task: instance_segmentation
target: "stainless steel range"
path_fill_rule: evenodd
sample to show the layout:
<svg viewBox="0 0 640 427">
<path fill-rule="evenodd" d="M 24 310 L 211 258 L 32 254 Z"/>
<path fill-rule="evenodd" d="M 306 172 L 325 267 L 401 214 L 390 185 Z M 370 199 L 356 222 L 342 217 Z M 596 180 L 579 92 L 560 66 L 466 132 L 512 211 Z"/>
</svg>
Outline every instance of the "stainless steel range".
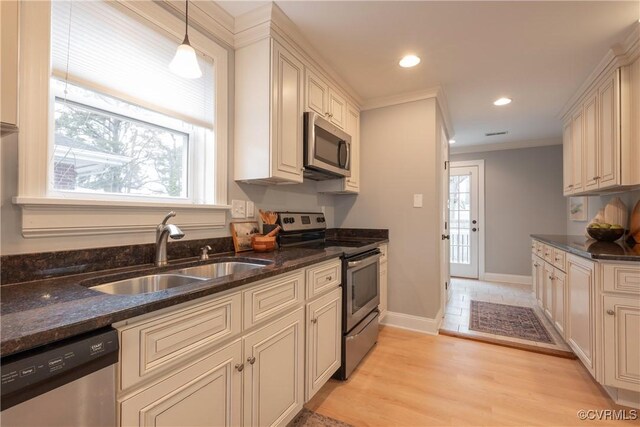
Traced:
<svg viewBox="0 0 640 427">
<path fill-rule="evenodd" d="M 342 263 L 343 312 L 342 325 L 343 334 L 342 343 L 342 364 L 335 377 L 345 380 L 377 341 L 379 312 L 378 308 L 380 295 L 379 272 L 379 260 L 381 253 L 376 244 L 366 241 L 360 241 L 356 239 L 340 240 L 326 238 L 326 221 L 323 213 L 278 212 L 278 224 L 283 228 L 277 240 L 281 248 L 298 247 L 325 249 L 333 248 L 343 252 Z"/>
</svg>

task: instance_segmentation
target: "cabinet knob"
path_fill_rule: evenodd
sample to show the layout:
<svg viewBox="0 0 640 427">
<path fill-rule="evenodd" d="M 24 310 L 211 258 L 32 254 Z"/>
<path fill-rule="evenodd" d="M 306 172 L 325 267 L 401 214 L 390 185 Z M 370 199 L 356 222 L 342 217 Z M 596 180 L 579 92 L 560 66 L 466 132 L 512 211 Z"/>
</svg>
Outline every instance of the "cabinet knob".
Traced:
<svg viewBox="0 0 640 427">
<path fill-rule="evenodd" d="M 243 362 L 242 364 L 237 364 L 235 365 L 235 369 L 239 372 L 243 371 L 244 367 L 244 366 Z"/>
<path fill-rule="evenodd" d="M 605 312 L 609 315 L 615 315 L 615 311 L 611 309 L 609 309 Z"/>
<path fill-rule="evenodd" d="M 251 364 L 252 366 L 255 363 L 256 359 L 254 356 L 252 356 L 247 358 L 247 362 Z"/>
<path fill-rule="evenodd" d="M 555 279 L 554 278 L 554 277 L 550 275 L 550 276 L 547 277 L 551 280 Z"/>
<path fill-rule="evenodd" d="M 311 323 L 314 324 L 318 323 L 317 322 L 317 318 L 313 318 L 312 320 L 311 318 Z"/>
<path fill-rule="evenodd" d="M 574 186 L 573 185 L 569 185 L 568 188 L 573 188 Z"/>
<path fill-rule="evenodd" d="M 327 276 L 326 279 L 327 283 L 328 282 L 333 280 L 332 276 Z"/>
<path fill-rule="evenodd" d="M 591 179 L 593 180 L 597 180 L 601 178 L 598 176 L 596 176 Z"/>
</svg>

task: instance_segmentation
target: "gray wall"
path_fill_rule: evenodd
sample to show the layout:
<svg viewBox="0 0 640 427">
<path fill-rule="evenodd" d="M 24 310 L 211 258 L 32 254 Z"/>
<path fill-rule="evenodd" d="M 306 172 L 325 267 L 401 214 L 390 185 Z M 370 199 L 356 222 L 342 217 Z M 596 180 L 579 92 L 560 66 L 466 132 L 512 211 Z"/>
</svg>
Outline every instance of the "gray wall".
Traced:
<svg viewBox="0 0 640 427">
<path fill-rule="evenodd" d="M 366 111 L 361 114 L 361 190 L 358 196 L 345 196 L 336 198 L 335 215 L 336 227 L 357 227 L 388 228 L 390 232 L 388 275 L 388 306 L 390 311 L 435 319 L 440 305 L 438 210 L 438 197 L 437 186 L 439 169 L 436 164 L 436 110 L 434 98 L 395 106 Z M 424 209 L 413 208 L 413 193 L 422 193 L 424 197 Z"/>
<path fill-rule="evenodd" d="M 530 234 L 562 234 L 566 232 L 567 205 L 562 193 L 562 145 L 460 154 L 452 154 L 449 161 L 485 160 L 485 272 L 492 273 L 523 275 L 530 276 Z"/>
<path fill-rule="evenodd" d="M 629 216 L 635 205 L 640 199 L 640 190 L 636 190 L 604 196 L 594 196 L 588 197 L 588 212 L 587 221 L 573 221 L 569 219 L 569 198 L 567 198 L 566 212 L 567 224 L 567 234 L 574 235 L 584 235 L 586 231 L 585 229 L 591 219 L 595 217 L 600 209 L 605 207 L 610 200 L 615 197 L 618 197 L 627 205 Z M 628 224 L 624 226 L 628 228 Z"/>
</svg>

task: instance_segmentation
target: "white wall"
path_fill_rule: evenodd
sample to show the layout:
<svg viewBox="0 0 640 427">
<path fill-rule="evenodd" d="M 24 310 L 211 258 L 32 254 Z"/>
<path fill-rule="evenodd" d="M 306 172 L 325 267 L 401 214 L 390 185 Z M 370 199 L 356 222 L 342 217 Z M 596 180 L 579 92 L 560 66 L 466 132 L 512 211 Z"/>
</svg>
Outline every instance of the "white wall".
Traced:
<svg viewBox="0 0 640 427">
<path fill-rule="evenodd" d="M 603 196 L 594 196 L 588 197 L 588 212 L 587 221 L 572 221 L 569 217 L 569 197 L 566 201 L 566 208 L 567 234 L 572 235 L 583 235 L 587 232 L 585 229 L 591 219 L 597 214 L 600 209 L 605 207 L 610 200 L 615 197 L 619 197 L 626 205 L 630 215 L 635 205 L 640 199 L 640 190 L 626 192 Z M 627 223 L 624 227 L 628 227 Z"/>
<path fill-rule="evenodd" d="M 530 256 L 530 234 L 566 234 L 566 201 L 562 194 L 562 145 L 459 154 L 451 153 L 450 162 L 485 159 L 485 271 L 489 273 L 522 275 L 527 276 L 531 275 Z"/>
<path fill-rule="evenodd" d="M 336 198 L 335 225 L 341 227 L 389 228 L 390 234 L 388 276 L 388 305 L 390 311 L 435 319 L 440 305 L 438 189 L 439 160 L 437 155 L 436 118 L 436 106 L 434 98 L 388 107 L 366 111 L 361 114 L 361 195 Z M 424 209 L 413 208 L 413 196 L 416 192 L 424 195 Z"/>
</svg>

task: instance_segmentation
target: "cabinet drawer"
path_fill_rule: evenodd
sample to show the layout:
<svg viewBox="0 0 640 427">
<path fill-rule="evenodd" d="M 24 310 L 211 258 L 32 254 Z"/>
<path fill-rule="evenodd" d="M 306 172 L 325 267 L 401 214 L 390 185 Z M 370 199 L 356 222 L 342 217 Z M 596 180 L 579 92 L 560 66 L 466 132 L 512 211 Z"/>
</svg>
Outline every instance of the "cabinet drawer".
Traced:
<svg viewBox="0 0 640 427">
<path fill-rule="evenodd" d="M 553 262 L 552 262 L 554 266 L 563 271 L 566 271 L 566 252 L 556 248 L 553 248 Z"/>
<path fill-rule="evenodd" d="M 341 281 L 342 264 L 340 260 L 337 259 L 306 269 L 307 289 L 307 300 L 328 291 L 340 285 Z"/>
<path fill-rule="evenodd" d="M 640 294 L 640 267 L 636 264 L 618 264 L 602 263 L 603 279 L 603 287 L 604 291 L 613 292 L 619 292 L 636 294 Z"/>
<path fill-rule="evenodd" d="M 244 329 L 250 328 L 260 322 L 281 313 L 303 301 L 303 286 L 305 278 L 303 270 L 298 270 L 291 274 L 287 274 L 274 279 L 270 279 L 257 286 L 243 292 L 244 308 Z"/>
<path fill-rule="evenodd" d="M 536 251 L 536 255 L 540 257 L 540 258 L 544 258 L 544 244 L 540 242 L 536 241 L 535 244 Z"/>
<path fill-rule="evenodd" d="M 233 336 L 241 332 L 241 297 L 239 292 L 225 297 L 221 297 L 164 315 L 126 326 L 121 331 L 120 389 L 124 390 L 135 385 L 152 376 L 177 365 L 182 365 L 187 358 L 198 352 L 201 348 Z"/>
<path fill-rule="evenodd" d="M 549 263 L 553 264 L 554 260 L 554 248 L 548 245 L 543 245 L 543 254 L 544 260 L 548 262 Z"/>
<path fill-rule="evenodd" d="M 382 244 L 384 245 L 380 245 L 379 248 L 381 252 L 380 262 L 381 264 L 387 262 L 388 250 L 388 245 L 386 244 Z"/>
<path fill-rule="evenodd" d="M 531 251 L 533 255 L 537 254 L 537 242 L 534 240 L 532 240 L 531 243 Z"/>
</svg>

